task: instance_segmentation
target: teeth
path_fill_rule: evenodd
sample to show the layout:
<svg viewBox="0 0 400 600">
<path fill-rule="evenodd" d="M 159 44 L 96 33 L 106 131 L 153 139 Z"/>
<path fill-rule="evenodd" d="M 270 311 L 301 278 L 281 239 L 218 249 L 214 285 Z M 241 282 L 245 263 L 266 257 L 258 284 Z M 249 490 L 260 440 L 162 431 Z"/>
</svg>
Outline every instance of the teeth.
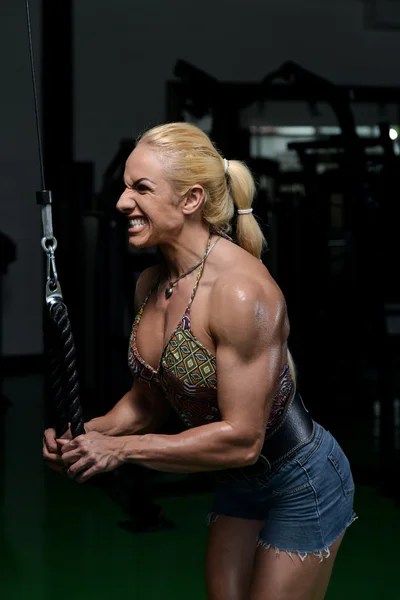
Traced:
<svg viewBox="0 0 400 600">
<path fill-rule="evenodd" d="M 145 224 L 145 220 L 142 218 L 137 218 L 135 219 L 130 219 L 129 222 L 130 227 L 133 228 L 142 226 Z"/>
</svg>

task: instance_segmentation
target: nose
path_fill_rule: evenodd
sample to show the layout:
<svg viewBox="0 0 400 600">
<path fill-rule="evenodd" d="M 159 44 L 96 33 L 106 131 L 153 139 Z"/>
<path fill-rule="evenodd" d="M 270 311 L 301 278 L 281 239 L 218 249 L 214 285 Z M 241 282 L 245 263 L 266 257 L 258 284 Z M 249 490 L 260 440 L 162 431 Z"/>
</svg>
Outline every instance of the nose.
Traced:
<svg viewBox="0 0 400 600">
<path fill-rule="evenodd" d="M 116 205 L 117 210 L 119 210 L 123 215 L 128 215 L 133 212 L 136 206 L 136 203 L 131 193 L 130 195 L 126 189 L 120 197 Z"/>
</svg>

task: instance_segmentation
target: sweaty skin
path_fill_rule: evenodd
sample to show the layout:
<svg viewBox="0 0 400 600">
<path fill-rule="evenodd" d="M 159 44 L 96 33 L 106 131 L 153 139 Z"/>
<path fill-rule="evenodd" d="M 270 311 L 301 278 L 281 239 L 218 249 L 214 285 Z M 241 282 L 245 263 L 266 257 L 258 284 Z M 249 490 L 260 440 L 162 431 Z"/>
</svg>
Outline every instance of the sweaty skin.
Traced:
<svg viewBox="0 0 400 600">
<path fill-rule="evenodd" d="M 112 469 L 125 462 L 133 462 L 149 468 L 169 472 L 189 472 L 212 471 L 255 464 L 264 442 L 265 429 L 280 373 L 286 361 L 286 345 L 289 329 L 284 298 L 265 267 L 256 259 L 240 248 L 225 240 L 221 240 L 209 257 L 192 308 L 192 321 L 194 333 L 201 343 L 216 355 L 218 382 L 218 402 L 222 421 L 194 428 L 175 435 L 165 435 L 149 433 L 142 435 L 118 435 L 115 430 L 109 435 L 91 432 L 72 441 L 59 441 L 62 451 L 64 464 L 71 465 L 68 474 L 83 481 L 100 472 Z M 187 305 L 196 274 L 179 282 L 171 299 L 165 301 L 163 284 L 151 296 L 140 322 L 137 340 L 138 351 L 146 362 L 157 368 L 163 350 Z M 158 271 L 153 268 L 143 274 L 138 287 L 138 305 L 144 299 Z M 148 398 L 159 391 L 149 385 Z"/>
</svg>

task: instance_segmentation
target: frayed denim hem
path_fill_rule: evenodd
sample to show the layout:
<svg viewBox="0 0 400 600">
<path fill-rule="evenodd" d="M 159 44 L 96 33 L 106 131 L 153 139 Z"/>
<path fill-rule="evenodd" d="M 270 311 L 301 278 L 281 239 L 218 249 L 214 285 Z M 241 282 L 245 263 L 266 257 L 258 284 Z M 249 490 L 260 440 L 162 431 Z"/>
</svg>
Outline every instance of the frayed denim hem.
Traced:
<svg viewBox="0 0 400 600">
<path fill-rule="evenodd" d="M 293 555 L 297 555 L 303 563 L 308 556 L 314 556 L 320 559 L 322 563 L 324 559 L 328 559 L 331 555 L 330 548 L 358 518 L 358 516 L 354 512 L 348 524 L 338 537 L 327 547 L 321 550 L 310 552 L 291 551 L 284 549 L 275 547 L 259 538 L 257 541 L 257 547 L 261 547 L 266 550 L 273 550 L 277 556 L 282 552 L 286 553 L 291 559 L 293 562 Z M 206 523 L 208 526 L 217 521 L 220 516 L 214 513 L 209 513 L 206 519 Z"/>
<path fill-rule="evenodd" d="M 297 554 L 297 555 L 303 563 L 308 556 L 314 556 L 320 559 L 319 562 L 323 562 L 324 559 L 328 559 L 331 554 L 330 548 L 359 517 L 354 513 L 353 513 L 352 517 L 347 525 L 344 530 L 339 535 L 336 539 L 331 542 L 327 547 L 321 550 L 310 552 L 305 552 L 291 551 L 274 547 L 272 545 L 265 542 L 259 538 L 257 543 L 257 547 L 261 547 L 266 550 L 273 549 L 276 555 L 278 555 L 282 552 L 285 552 L 291 559 L 293 562 L 293 555 Z"/>
</svg>

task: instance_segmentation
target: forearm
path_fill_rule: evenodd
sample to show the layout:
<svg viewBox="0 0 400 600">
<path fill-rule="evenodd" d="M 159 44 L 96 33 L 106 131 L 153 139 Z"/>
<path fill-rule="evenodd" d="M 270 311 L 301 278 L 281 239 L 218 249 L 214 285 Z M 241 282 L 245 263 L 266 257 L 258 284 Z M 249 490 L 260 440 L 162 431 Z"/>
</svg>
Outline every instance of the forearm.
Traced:
<svg viewBox="0 0 400 600">
<path fill-rule="evenodd" d="M 118 416 L 107 413 L 105 416 L 97 417 L 85 423 L 85 429 L 86 433 L 93 432 L 97 432 L 109 436 L 115 436 L 115 437 L 131 435 L 140 435 L 152 431 L 151 427 L 146 427 L 141 421 L 135 422 L 129 422 L 120 421 Z"/>
<path fill-rule="evenodd" d="M 105 415 L 95 418 L 85 424 L 85 428 L 86 432 L 95 431 L 110 436 L 124 436 L 144 434 L 156 431 L 166 420 L 166 414 L 151 410 L 150 404 L 136 395 L 134 403 L 132 400 L 132 389 Z"/>
<path fill-rule="evenodd" d="M 119 437 L 119 436 L 136 435 L 144 434 L 153 431 L 150 422 L 144 421 L 140 419 L 127 421 L 123 420 L 121 413 L 115 414 L 107 413 L 105 416 L 97 417 L 85 423 L 85 429 L 86 433 L 94 431 L 105 435 Z"/>
<path fill-rule="evenodd" d="M 176 435 L 162 435 L 152 434 L 130 437 L 122 437 L 117 440 L 118 451 L 123 462 L 129 462 L 160 471 L 185 473 L 207 471 L 214 471 L 254 464 L 257 458 L 255 449 L 256 444 L 242 437 L 238 436 L 229 424 L 225 422 L 218 422 L 195 428 Z"/>
</svg>

